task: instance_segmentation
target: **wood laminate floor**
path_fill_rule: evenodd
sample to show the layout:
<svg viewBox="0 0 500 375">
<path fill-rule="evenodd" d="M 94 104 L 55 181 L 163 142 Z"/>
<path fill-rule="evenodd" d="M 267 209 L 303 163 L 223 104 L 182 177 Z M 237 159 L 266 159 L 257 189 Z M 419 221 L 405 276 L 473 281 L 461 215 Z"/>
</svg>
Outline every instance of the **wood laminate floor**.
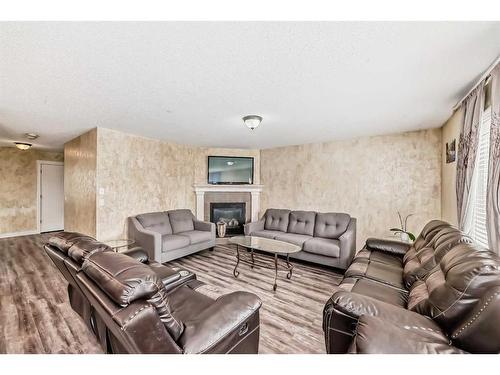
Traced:
<svg viewBox="0 0 500 375">
<path fill-rule="evenodd" d="M 67 297 L 67 283 L 41 247 L 49 235 L 33 235 L 0 240 L 0 353 L 101 353 L 100 345 L 70 306 Z M 198 279 L 211 285 L 220 293 L 242 290 L 254 293 L 260 297 L 263 303 L 261 310 L 260 353 L 325 353 L 325 348 L 322 327 L 322 311 L 324 305 L 341 279 L 341 275 L 331 270 L 295 262 L 292 280 L 287 280 L 284 272 L 280 272 L 277 292 L 272 291 L 274 271 L 266 269 L 251 269 L 249 265 L 239 264 L 239 278 L 234 278 L 235 250 L 229 246 L 217 246 L 214 252 L 204 251 L 170 263 L 196 272 Z"/>
<path fill-rule="evenodd" d="M 101 353 L 102 351 L 97 341 L 81 320 L 78 314 L 73 311 L 69 303 L 67 293 L 67 282 L 46 254 L 42 246 L 50 235 L 33 235 L 3 239 L 0 239 L 0 353 Z"/>
</svg>

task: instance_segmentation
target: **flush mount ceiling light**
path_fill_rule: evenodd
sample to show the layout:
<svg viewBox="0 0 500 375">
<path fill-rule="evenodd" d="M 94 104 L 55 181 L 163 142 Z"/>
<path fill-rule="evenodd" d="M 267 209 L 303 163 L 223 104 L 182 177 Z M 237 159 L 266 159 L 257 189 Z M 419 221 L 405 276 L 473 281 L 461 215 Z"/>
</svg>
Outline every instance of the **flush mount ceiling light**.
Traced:
<svg viewBox="0 0 500 375">
<path fill-rule="evenodd" d="M 262 120 L 262 117 L 257 115 L 247 115 L 242 118 L 245 124 L 249 129 L 253 130 L 259 126 Z"/>
<path fill-rule="evenodd" d="M 15 145 L 18 149 L 23 150 L 27 150 L 31 148 L 33 144 L 21 142 L 14 142 Z"/>
<path fill-rule="evenodd" d="M 25 133 L 25 137 L 30 140 L 34 140 L 38 138 L 39 136 L 38 134 L 32 133 Z"/>
</svg>

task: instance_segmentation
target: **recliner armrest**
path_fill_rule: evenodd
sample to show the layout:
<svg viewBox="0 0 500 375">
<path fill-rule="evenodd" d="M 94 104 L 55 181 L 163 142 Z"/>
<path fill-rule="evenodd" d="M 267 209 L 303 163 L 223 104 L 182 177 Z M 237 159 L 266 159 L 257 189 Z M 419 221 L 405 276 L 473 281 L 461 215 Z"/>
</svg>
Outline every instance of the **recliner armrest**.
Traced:
<svg viewBox="0 0 500 375">
<path fill-rule="evenodd" d="M 131 257 L 139 262 L 147 264 L 149 260 L 148 254 L 145 252 L 143 248 L 139 247 L 136 247 L 129 249 L 120 252 Z"/>
<path fill-rule="evenodd" d="M 221 296 L 214 303 L 204 310 L 193 320 L 188 322 L 184 322 L 185 328 L 183 333 L 178 342 L 186 354 L 203 353 L 209 351 L 220 343 L 228 336 L 241 328 L 243 324 L 257 312 L 261 306 L 261 300 L 253 294 L 246 292 L 234 292 L 229 294 Z"/>
<path fill-rule="evenodd" d="M 260 219 L 260 220 L 253 222 L 248 223 L 244 225 L 244 234 L 248 236 L 249 234 L 250 236 L 252 232 L 264 230 L 264 226 L 265 222 L 264 219 Z"/>
<path fill-rule="evenodd" d="M 370 250 L 376 250 L 394 254 L 399 255 L 405 255 L 408 250 L 411 246 L 410 244 L 399 241 L 393 240 L 374 238 L 368 238 L 366 241 L 366 248 Z"/>
</svg>

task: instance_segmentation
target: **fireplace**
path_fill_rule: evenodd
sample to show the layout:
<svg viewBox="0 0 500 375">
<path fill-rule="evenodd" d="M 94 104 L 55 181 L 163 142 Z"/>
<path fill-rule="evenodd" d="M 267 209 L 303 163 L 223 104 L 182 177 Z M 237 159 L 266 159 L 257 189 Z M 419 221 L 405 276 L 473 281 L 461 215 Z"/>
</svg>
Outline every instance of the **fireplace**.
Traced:
<svg viewBox="0 0 500 375">
<path fill-rule="evenodd" d="M 214 202 L 210 204 L 210 221 L 216 224 L 219 222 L 224 222 L 227 224 L 226 231 L 226 236 L 231 236 L 243 234 L 244 230 L 243 226 L 245 223 L 246 214 L 245 209 L 245 202 L 218 203 Z"/>
</svg>

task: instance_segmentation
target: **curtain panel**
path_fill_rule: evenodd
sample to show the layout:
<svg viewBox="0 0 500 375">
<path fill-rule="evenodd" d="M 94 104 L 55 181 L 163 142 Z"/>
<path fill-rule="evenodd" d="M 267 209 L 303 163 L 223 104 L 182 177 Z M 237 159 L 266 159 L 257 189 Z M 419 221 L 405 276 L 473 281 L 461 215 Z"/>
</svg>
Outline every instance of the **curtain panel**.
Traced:
<svg viewBox="0 0 500 375">
<path fill-rule="evenodd" d="M 487 227 L 490 250 L 500 254 L 500 65 L 496 65 L 491 74 L 491 102 L 492 122 L 490 130 L 490 153 L 488 171 L 487 198 L 486 215 L 487 213 Z"/>
<path fill-rule="evenodd" d="M 472 226 L 472 203 L 470 198 L 471 190 L 471 185 L 474 169 L 479 137 L 479 126 L 484 104 L 484 80 L 470 94 L 462 104 L 464 111 L 463 123 L 459 139 L 457 159 L 457 174 L 456 183 L 457 203 L 458 223 L 461 230 L 468 232 Z"/>
</svg>

